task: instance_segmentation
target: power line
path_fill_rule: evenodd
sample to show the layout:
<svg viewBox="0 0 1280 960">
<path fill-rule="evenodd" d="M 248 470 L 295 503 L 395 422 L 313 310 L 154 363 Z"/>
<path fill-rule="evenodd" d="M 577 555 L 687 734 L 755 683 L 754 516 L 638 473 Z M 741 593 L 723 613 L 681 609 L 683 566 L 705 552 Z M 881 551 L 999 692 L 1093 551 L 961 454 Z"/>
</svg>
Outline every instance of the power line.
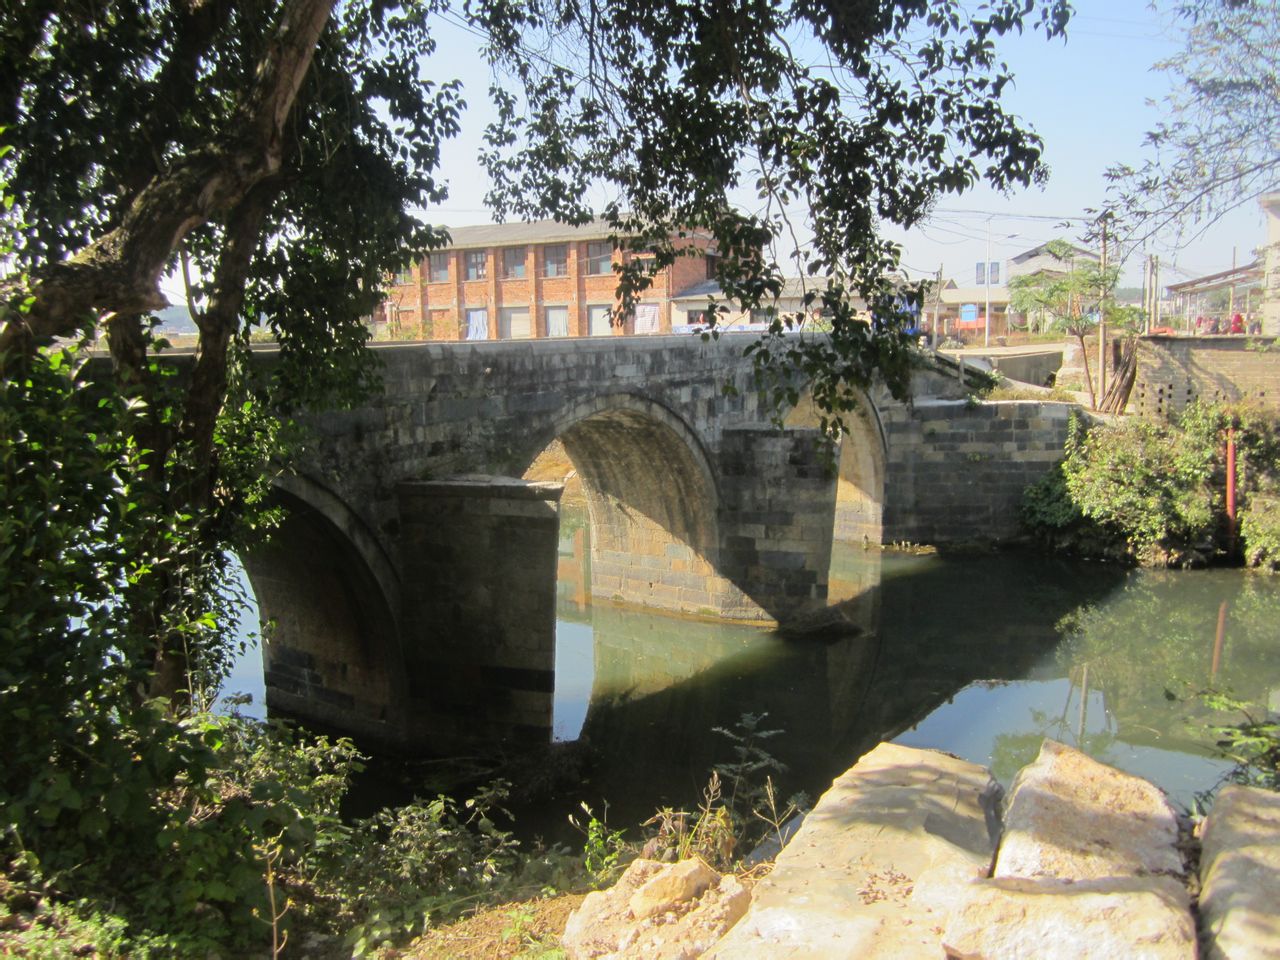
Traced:
<svg viewBox="0 0 1280 960">
<path fill-rule="evenodd" d="M 994 219 L 1029 220 L 1064 222 L 1093 222 L 1094 218 L 1078 216 L 1065 216 L 1005 213 L 993 211 L 968 209 L 941 208 L 935 208 L 933 212 L 955 215 L 982 216 Z"/>
</svg>

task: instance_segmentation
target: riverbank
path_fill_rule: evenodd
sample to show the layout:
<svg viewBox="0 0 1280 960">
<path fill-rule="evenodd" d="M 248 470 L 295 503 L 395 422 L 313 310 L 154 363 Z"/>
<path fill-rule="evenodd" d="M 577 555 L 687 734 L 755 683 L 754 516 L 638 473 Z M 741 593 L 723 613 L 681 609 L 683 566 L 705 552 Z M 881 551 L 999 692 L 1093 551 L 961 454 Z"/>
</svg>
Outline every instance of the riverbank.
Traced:
<svg viewBox="0 0 1280 960">
<path fill-rule="evenodd" d="M 1253 787 L 1228 786 L 1204 822 L 1195 825 L 1177 814 L 1163 793 L 1146 781 L 1106 766 L 1063 744 L 1046 739 L 1036 760 L 1021 770 L 1005 802 L 990 770 L 941 753 L 881 744 L 834 782 L 778 857 L 771 872 L 751 890 L 699 863 L 663 864 L 637 859 L 613 889 L 589 895 L 567 923 L 562 943 L 568 960 L 706 956 L 710 960 L 768 960 L 797 955 L 813 960 L 1037 957 L 1041 960 L 1104 956 L 1191 960 L 1199 955 L 1227 960 L 1273 957 L 1280 938 L 1280 795 Z"/>
</svg>

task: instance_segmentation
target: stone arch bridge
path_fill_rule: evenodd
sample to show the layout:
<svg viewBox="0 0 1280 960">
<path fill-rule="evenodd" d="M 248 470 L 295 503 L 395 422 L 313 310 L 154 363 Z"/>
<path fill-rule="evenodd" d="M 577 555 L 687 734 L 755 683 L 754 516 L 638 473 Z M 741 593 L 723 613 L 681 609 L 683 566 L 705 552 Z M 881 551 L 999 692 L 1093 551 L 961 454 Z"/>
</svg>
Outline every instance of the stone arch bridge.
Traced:
<svg viewBox="0 0 1280 960">
<path fill-rule="evenodd" d="M 268 708 L 381 743 L 412 749 L 454 749 L 473 742 L 549 740 L 554 672 L 555 593 L 560 485 L 523 480 L 538 455 L 558 439 L 582 481 L 592 525 L 592 593 L 599 598 L 687 615 L 779 622 L 826 601 L 832 540 L 938 540 L 1007 534 L 1009 497 L 1059 454 L 1066 420 L 1047 404 L 976 406 L 952 399 L 964 386 L 938 373 L 920 373 L 910 409 L 877 392 L 864 405 L 834 452 L 798 408 L 782 431 L 768 424 L 739 335 L 714 341 L 681 337 L 380 346 L 385 391 L 359 409 L 310 416 L 311 443 L 276 487 L 288 517 L 271 542 L 245 559 L 263 617 L 274 623 L 264 656 Z M 1009 458 L 996 455 L 1021 446 L 1033 455 Z"/>
</svg>

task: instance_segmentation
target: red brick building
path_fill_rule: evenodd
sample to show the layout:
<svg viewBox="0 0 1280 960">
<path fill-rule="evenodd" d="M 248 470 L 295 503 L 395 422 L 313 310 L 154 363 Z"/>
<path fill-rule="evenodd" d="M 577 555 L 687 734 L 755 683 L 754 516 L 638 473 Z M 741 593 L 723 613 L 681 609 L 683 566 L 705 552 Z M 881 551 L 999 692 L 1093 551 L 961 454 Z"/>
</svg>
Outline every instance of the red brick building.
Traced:
<svg viewBox="0 0 1280 960">
<path fill-rule="evenodd" d="M 599 222 L 576 228 L 551 221 L 528 223 L 464 227 L 451 230 L 452 243 L 394 279 L 381 319 L 386 336 L 395 339 L 512 339 L 670 332 L 672 328 L 672 298 L 714 276 L 715 251 L 708 236 L 692 233 L 680 242 L 695 250 L 658 274 L 625 324 L 617 328 L 609 323 L 618 281 L 612 264 L 637 255 L 612 248 L 609 226 Z"/>
</svg>

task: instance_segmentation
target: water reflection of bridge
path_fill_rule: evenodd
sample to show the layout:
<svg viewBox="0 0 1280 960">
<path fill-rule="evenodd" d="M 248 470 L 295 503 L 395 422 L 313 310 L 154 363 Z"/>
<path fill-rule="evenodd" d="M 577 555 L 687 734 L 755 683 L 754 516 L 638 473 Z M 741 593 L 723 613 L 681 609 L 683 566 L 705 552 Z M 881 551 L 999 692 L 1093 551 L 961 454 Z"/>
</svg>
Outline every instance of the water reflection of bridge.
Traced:
<svg viewBox="0 0 1280 960">
<path fill-rule="evenodd" d="M 763 726 L 786 731 L 764 745 L 790 768 L 787 788 L 817 792 L 874 742 L 906 730 L 972 681 L 1021 678 L 1052 653 L 1059 640 L 1055 621 L 1081 603 L 1100 596 L 1116 582 L 1117 572 L 1103 570 L 1081 582 L 1078 567 L 1068 567 L 1075 576 L 1055 589 L 1053 560 L 991 556 L 974 565 L 985 572 L 980 583 L 957 582 L 957 565 L 928 557 L 906 557 L 853 548 L 838 550 L 832 570 L 850 591 L 841 604 L 846 620 L 860 626 L 860 632 L 828 642 L 785 640 L 771 630 L 663 617 L 598 602 L 588 609 L 561 606 L 562 613 L 592 624 L 594 662 L 590 701 L 580 735 L 599 763 L 591 787 L 618 805 L 619 819 L 651 813 L 654 802 L 686 803 L 699 791 L 712 764 L 732 758 L 728 742 L 708 731 L 733 727 L 744 712 L 769 714 Z M 972 613 L 1003 605 L 1001 623 L 986 623 Z M 626 810 L 627 798 L 637 798 L 635 811 Z M 1038 589 L 1018 591 L 1029 582 Z"/>
</svg>

